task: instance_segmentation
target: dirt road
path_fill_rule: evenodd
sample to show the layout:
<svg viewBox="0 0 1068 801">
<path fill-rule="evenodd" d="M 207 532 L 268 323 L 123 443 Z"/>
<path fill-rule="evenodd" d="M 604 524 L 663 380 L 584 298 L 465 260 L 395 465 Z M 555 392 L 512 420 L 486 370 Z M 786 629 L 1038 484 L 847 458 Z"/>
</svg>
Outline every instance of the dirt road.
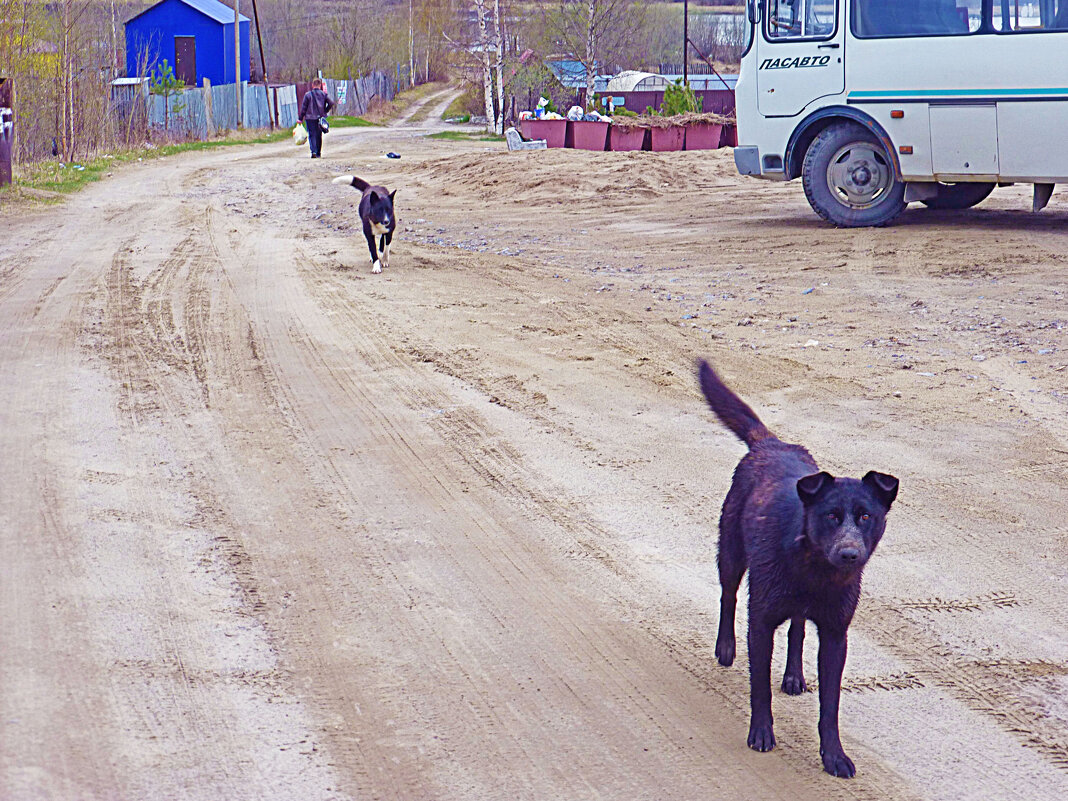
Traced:
<svg viewBox="0 0 1068 801">
<path fill-rule="evenodd" d="M 1031 217 L 1023 188 L 1002 189 L 970 213 L 908 212 L 889 230 L 834 231 L 809 212 L 798 185 L 767 185 L 736 177 L 729 152 L 674 154 L 505 153 L 497 143 L 431 141 L 412 129 L 333 131 L 318 162 L 287 143 L 183 155 L 127 168 L 55 208 L 0 217 L 0 605 L 0 799 L 628 799 L 1057 799 L 1068 791 L 1068 318 L 1068 195 Z M 781 438 L 806 444 L 827 471 L 855 476 L 879 468 L 903 482 L 853 627 L 841 710 L 844 742 L 860 773 L 848 782 L 821 773 L 815 694 L 774 697 L 779 748 L 767 755 L 748 751 L 746 654 L 729 670 L 715 664 L 717 510 L 743 448 L 703 408 L 692 373 L 696 356 L 708 356 Z M 374 276 L 354 216 L 357 194 L 327 180 L 347 171 L 396 187 L 401 227 L 388 270 Z M 815 684 L 815 633 L 806 654 L 806 676 Z"/>
</svg>

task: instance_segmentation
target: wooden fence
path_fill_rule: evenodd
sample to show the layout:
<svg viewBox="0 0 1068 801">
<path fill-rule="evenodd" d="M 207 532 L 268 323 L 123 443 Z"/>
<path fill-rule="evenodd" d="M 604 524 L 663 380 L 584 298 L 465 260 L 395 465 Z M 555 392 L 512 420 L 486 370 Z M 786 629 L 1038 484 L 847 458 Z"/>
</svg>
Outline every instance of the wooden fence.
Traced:
<svg viewBox="0 0 1068 801">
<path fill-rule="evenodd" d="M 168 97 L 150 93 L 147 81 L 127 81 L 122 85 L 112 85 L 112 112 L 122 120 L 143 117 L 149 127 L 167 130 L 182 136 L 205 139 L 220 131 L 238 128 L 235 84 L 212 86 L 206 82 L 204 87 L 186 89 Z M 283 128 L 291 128 L 298 122 L 299 102 L 311 84 L 264 85 L 244 82 L 242 86 L 242 125 L 246 128 L 267 128 L 272 125 Z M 396 77 L 388 73 L 378 72 L 351 81 L 324 79 L 326 92 L 338 104 L 334 114 L 359 115 L 365 114 L 374 99 L 391 100 L 398 91 Z"/>
</svg>

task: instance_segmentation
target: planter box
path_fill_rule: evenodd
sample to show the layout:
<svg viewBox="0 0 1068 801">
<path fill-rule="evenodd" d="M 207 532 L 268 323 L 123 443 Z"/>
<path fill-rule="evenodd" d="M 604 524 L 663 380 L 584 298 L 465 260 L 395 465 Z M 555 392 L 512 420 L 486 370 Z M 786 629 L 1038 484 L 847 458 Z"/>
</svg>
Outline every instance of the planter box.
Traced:
<svg viewBox="0 0 1068 801">
<path fill-rule="evenodd" d="M 609 123 L 597 121 L 568 121 L 565 142 L 565 146 L 577 149 L 596 151 L 606 151 Z"/>
<path fill-rule="evenodd" d="M 721 135 L 720 147 L 728 146 L 731 147 L 737 147 L 737 130 L 736 125 L 724 125 Z"/>
<path fill-rule="evenodd" d="M 651 138 L 650 149 L 655 152 L 682 151 L 685 137 L 685 127 L 681 126 L 672 126 L 665 128 L 650 128 Z"/>
<path fill-rule="evenodd" d="M 685 150 L 699 150 L 716 149 L 721 147 L 722 125 L 718 123 L 694 123 L 686 126 L 685 145 Z"/>
<path fill-rule="evenodd" d="M 612 151 L 639 151 L 645 149 L 646 136 L 650 129 L 635 127 L 622 127 L 614 125 L 609 126 L 608 149 Z"/>
<path fill-rule="evenodd" d="M 530 119 L 520 121 L 521 131 L 525 139 L 540 139 L 545 140 L 547 147 L 552 148 L 564 147 L 568 121 L 563 119 L 557 120 L 547 120 Z"/>
</svg>

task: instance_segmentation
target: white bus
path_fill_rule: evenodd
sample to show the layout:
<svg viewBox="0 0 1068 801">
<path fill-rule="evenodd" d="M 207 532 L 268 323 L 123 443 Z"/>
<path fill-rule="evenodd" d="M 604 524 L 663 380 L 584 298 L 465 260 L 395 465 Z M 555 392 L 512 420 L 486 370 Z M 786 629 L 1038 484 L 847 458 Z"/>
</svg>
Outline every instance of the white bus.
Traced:
<svg viewBox="0 0 1068 801">
<path fill-rule="evenodd" d="M 734 159 L 741 174 L 777 180 L 801 177 L 809 203 L 820 216 L 839 226 L 885 225 L 896 217 L 912 200 L 934 208 L 963 209 L 980 202 L 998 185 L 1025 183 L 1034 184 L 1033 211 L 1044 208 L 1056 183 L 1068 183 L 1068 0 L 748 0 L 749 37 L 736 90 L 738 141 Z"/>
</svg>

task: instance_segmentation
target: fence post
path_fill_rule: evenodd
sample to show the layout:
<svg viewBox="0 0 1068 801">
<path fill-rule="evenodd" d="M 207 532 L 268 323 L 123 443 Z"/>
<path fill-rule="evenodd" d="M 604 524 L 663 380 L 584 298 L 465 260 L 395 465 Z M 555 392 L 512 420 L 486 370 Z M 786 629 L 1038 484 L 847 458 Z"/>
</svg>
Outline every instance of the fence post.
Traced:
<svg viewBox="0 0 1068 801">
<path fill-rule="evenodd" d="M 243 111 L 242 104 L 243 98 L 241 72 L 240 27 L 240 0 L 235 0 L 234 5 L 234 39 L 235 61 L 235 81 L 236 127 L 238 129 L 242 128 L 243 116 Z"/>
<path fill-rule="evenodd" d="M 209 78 L 203 77 L 203 89 L 207 135 L 210 137 L 215 135 L 216 131 L 214 120 L 212 86 Z"/>
</svg>

